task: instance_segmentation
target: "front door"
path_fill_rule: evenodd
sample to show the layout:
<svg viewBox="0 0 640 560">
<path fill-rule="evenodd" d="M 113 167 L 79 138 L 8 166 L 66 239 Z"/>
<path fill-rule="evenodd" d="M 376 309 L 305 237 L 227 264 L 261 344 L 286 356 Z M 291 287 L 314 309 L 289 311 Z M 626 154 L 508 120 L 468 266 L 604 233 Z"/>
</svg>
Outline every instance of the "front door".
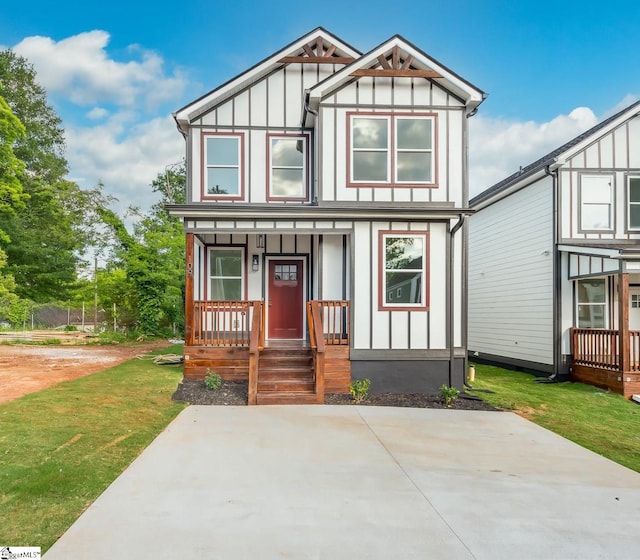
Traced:
<svg viewBox="0 0 640 560">
<path fill-rule="evenodd" d="M 629 288 L 630 299 L 629 320 L 629 330 L 640 330 L 640 287 L 634 287 Z"/>
<path fill-rule="evenodd" d="M 303 304 L 304 300 L 303 271 L 303 260 L 278 260 L 270 259 L 268 270 L 268 339 L 303 339 Z"/>
</svg>

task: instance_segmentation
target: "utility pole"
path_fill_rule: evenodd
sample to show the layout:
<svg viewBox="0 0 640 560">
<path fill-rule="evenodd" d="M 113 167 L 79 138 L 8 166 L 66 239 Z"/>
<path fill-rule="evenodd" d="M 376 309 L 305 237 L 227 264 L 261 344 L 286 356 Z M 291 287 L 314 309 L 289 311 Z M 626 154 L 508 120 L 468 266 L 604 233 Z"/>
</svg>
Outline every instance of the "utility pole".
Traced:
<svg viewBox="0 0 640 560">
<path fill-rule="evenodd" d="M 94 326 L 93 331 L 95 335 L 97 331 L 98 313 L 98 260 L 97 255 L 94 259 Z"/>
</svg>

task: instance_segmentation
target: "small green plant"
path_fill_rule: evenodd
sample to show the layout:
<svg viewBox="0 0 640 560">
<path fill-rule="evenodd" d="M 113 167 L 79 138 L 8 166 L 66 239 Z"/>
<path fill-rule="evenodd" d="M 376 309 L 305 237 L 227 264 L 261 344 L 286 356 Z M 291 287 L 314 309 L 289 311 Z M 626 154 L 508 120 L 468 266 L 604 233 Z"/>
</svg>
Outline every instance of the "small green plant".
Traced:
<svg viewBox="0 0 640 560">
<path fill-rule="evenodd" d="M 204 383 L 207 389 L 212 390 L 218 390 L 222 383 L 222 379 L 219 373 L 211 372 L 208 368 L 207 373 L 204 379 Z"/>
<path fill-rule="evenodd" d="M 77 327 L 78 326 L 68 324 L 64 327 L 64 331 L 67 332 L 74 332 L 78 330 Z"/>
<path fill-rule="evenodd" d="M 443 384 L 440 389 L 441 395 L 442 400 L 446 407 L 450 408 L 455 400 L 459 397 L 460 391 L 454 387 L 449 387 Z"/>
<path fill-rule="evenodd" d="M 359 403 L 363 401 L 367 398 L 371 383 L 371 379 L 365 378 L 367 379 L 355 379 L 350 383 L 349 387 L 349 391 L 353 398 L 355 403 Z"/>
</svg>

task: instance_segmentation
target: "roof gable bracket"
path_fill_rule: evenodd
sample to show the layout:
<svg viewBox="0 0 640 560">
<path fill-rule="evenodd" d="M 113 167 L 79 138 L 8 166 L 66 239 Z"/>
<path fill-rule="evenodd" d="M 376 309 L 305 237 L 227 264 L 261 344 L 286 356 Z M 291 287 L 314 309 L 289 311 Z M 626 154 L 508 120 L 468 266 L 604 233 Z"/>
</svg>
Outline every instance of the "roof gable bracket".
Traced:
<svg viewBox="0 0 640 560">
<path fill-rule="evenodd" d="M 300 55 L 292 56 L 286 56 L 279 59 L 278 62 L 283 63 L 304 63 L 327 64 L 348 64 L 354 61 L 354 58 L 349 56 L 339 56 L 336 52 L 336 45 L 324 41 L 322 37 L 318 37 L 317 41 L 306 44 L 302 46 L 303 51 Z"/>
</svg>

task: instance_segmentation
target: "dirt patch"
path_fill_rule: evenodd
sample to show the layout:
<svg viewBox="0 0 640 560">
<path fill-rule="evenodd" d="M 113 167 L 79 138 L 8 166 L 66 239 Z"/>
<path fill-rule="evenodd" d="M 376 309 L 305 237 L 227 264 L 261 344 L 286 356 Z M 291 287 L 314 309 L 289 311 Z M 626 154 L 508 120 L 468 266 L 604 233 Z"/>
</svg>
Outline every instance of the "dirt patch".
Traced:
<svg viewBox="0 0 640 560">
<path fill-rule="evenodd" d="M 60 382 L 74 379 L 112 367 L 122 362 L 155 349 L 169 346 L 168 342 L 159 341 L 133 346 L 58 346 L 0 345 L 0 403 L 7 402 L 28 394 L 50 387 Z"/>
<path fill-rule="evenodd" d="M 183 379 L 173 396 L 174 400 L 182 401 L 198 405 L 246 405 L 248 386 L 246 382 L 234 382 L 224 381 L 218 390 L 208 390 L 203 381 L 187 379 Z M 385 393 L 371 395 L 360 405 L 424 408 L 446 408 L 439 394 L 406 394 Z M 451 408 L 458 410 L 497 410 L 485 402 L 471 395 L 461 395 L 453 404 Z M 325 404 L 336 405 L 350 405 L 355 404 L 350 394 L 326 394 L 325 399 Z"/>
</svg>

